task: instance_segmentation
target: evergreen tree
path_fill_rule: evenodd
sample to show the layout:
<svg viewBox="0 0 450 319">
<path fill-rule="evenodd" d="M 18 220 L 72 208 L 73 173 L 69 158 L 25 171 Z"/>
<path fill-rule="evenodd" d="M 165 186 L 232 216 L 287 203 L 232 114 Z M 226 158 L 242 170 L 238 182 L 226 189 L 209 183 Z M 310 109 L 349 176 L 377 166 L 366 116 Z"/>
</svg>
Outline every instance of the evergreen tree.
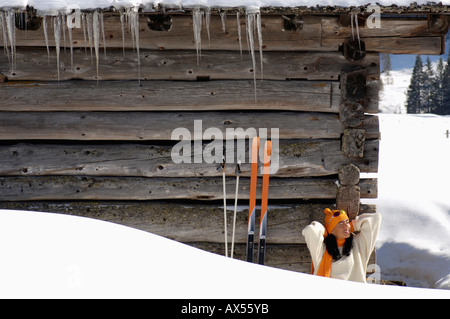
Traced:
<svg viewBox="0 0 450 319">
<path fill-rule="evenodd" d="M 440 114 L 446 115 L 450 115 L 450 55 L 449 55 L 446 66 L 445 66 L 442 77 L 442 108 L 441 106 L 442 113 Z"/>
<path fill-rule="evenodd" d="M 410 84 L 408 88 L 407 95 L 407 99 L 406 103 L 407 113 L 414 113 L 412 114 L 420 113 L 421 109 L 421 105 L 422 87 L 422 82 L 424 77 L 423 73 L 423 66 L 422 61 L 420 55 L 417 55 L 411 79 Z"/>
<path fill-rule="evenodd" d="M 445 112 L 443 106 L 443 89 L 442 91 L 443 86 L 444 66 L 443 62 L 442 57 L 441 57 L 438 62 L 432 85 L 431 99 L 432 99 L 433 108 L 432 112 L 436 114 L 445 114 Z"/>
<path fill-rule="evenodd" d="M 387 73 L 386 74 L 386 75 L 390 75 L 391 67 L 391 63 L 390 54 L 381 54 L 381 61 L 383 72 Z"/>
<path fill-rule="evenodd" d="M 420 113 L 431 113 L 434 111 L 433 98 L 432 100 L 433 87 L 432 83 L 434 80 L 434 74 L 430 59 L 431 58 L 427 57 L 425 68 L 422 73 L 423 78 L 420 82 L 421 86 L 421 92 L 420 96 L 421 102 L 420 109 Z"/>
</svg>

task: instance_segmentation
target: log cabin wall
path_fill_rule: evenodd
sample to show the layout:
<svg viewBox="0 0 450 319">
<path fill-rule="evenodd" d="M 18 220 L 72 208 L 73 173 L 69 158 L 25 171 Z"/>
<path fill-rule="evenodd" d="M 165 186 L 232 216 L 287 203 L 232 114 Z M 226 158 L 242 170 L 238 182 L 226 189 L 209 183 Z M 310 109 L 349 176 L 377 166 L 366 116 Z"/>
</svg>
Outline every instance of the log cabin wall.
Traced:
<svg viewBox="0 0 450 319">
<path fill-rule="evenodd" d="M 360 42 L 354 37 L 349 14 L 308 14 L 264 13 L 260 15 L 262 40 L 260 53 L 256 24 L 250 28 L 254 43 L 254 60 L 250 52 L 248 26 L 250 21 L 244 10 L 212 11 L 202 9 L 168 12 L 139 12 L 138 43 L 125 13 L 110 11 L 82 12 L 82 28 L 54 30 L 66 17 L 39 17 L 28 12 L 26 28 L 16 22 L 14 52 L 3 31 L 4 50 L 10 53 L 0 54 L 0 207 L 63 213 L 102 219 L 148 231 L 219 254 L 224 254 L 222 172 L 219 163 L 191 162 L 174 163 L 171 154 L 178 140 L 171 135 L 178 128 L 186 128 L 204 151 L 211 141 L 211 136 L 194 134 L 195 121 L 201 120 L 201 133 L 210 128 L 219 128 L 226 140 L 226 129 L 239 133 L 224 143 L 227 153 L 244 139 L 247 153 L 242 159 L 236 232 L 235 258 L 245 259 L 250 167 L 248 156 L 248 143 L 253 132 L 267 132 L 269 140 L 274 129 L 278 129 L 278 170 L 270 178 L 266 265 L 309 273 L 310 258 L 300 230 L 313 220 L 322 221 L 324 207 L 344 208 L 353 217 L 360 213 L 376 211 L 374 206 L 360 205 L 360 198 L 377 198 L 377 179 L 360 177 L 360 173 L 376 173 L 378 166 L 378 143 L 380 136 L 377 115 L 380 72 L 378 53 L 440 54 L 443 50 L 444 28 L 431 27 L 448 21 L 445 17 L 383 18 L 381 28 L 367 28 L 365 14 L 357 15 Z M 236 155 L 226 166 L 226 184 L 228 204 L 228 237 L 230 241 L 235 189 Z M 100 12 L 103 29 L 96 35 L 87 27 Z M 193 33 L 193 17 L 200 13 L 202 23 L 200 39 Z"/>
</svg>

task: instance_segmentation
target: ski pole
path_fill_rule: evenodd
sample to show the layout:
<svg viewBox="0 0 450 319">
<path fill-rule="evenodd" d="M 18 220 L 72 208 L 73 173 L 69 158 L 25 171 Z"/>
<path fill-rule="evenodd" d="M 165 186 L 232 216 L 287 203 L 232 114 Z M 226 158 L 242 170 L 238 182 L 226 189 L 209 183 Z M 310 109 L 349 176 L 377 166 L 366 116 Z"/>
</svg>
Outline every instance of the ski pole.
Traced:
<svg viewBox="0 0 450 319">
<path fill-rule="evenodd" d="M 225 244 L 225 256 L 228 257 L 228 246 L 227 241 L 228 243 L 227 234 L 227 221 L 226 202 L 226 185 L 225 170 L 225 166 L 226 162 L 225 155 L 223 155 L 222 169 L 223 181 L 223 192 L 224 212 L 224 224 Z"/>
<path fill-rule="evenodd" d="M 239 176 L 241 172 L 240 167 L 240 161 L 238 161 L 238 164 L 237 164 L 235 169 L 236 179 L 235 201 L 234 209 L 233 226 L 232 236 L 231 251 L 231 258 L 233 258 L 234 247 L 235 233 L 236 220 L 237 206 L 238 199 L 239 181 Z"/>
</svg>

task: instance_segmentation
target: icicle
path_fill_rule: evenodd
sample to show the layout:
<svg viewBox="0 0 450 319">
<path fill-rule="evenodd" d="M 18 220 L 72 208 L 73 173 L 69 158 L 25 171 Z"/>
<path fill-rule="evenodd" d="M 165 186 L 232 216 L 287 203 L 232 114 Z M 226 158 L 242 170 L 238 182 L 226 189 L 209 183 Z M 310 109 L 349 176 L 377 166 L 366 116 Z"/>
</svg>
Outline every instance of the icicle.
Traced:
<svg viewBox="0 0 450 319">
<path fill-rule="evenodd" d="M 2 28 L 2 35 L 4 51 L 8 58 L 8 62 L 10 62 L 9 50 L 8 46 L 8 42 L 7 31 L 5 14 L 4 12 L 0 12 L 0 25 Z"/>
<path fill-rule="evenodd" d="M 208 45 L 210 48 L 210 23 L 211 11 L 209 7 L 208 7 L 205 12 L 205 21 L 207 33 L 208 39 Z"/>
<path fill-rule="evenodd" d="M 62 15 L 61 18 L 61 28 L 62 26 L 61 30 L 63 35 L 63 39 L 64 53 L 66 53 L 66 37 L 65 26 L 65 22 L 67 18 L 65 15 Z"/>
<path fill-rule="evenodd" d="M 124 58 L 125 56 L 125 34 L 124 19 L 125 15 L 123 11 L 120 11 L 120 20 L 121 24 L 122 38 L 123 54 Z"/>
<path fill-rule="evenodd" d="M 255 17 L 255 13 L 251 13 L 247 12 L 247 32 L 248 42 L 251 54 L 253 68 L 254 88 L 255 99 L 255 103 L 257 102 L 256 83 L 256 64 L 255 60 L 254 43 L 254 34 L 253 36 L 255 22 L 254 21 Z"/>
<path fill-rule="evenodd" d="M 354 15 L 355 20 L 357 35 L 358 42 L 360 51 L 361 51 L 361 46 L 360 37 L 359 30 L 358 21 L 357 14 Z"/>
<path fill-rule="evenodd" d="M 12 12 L 5 12 L 5 17 L 7 33 L 10 45 L 11 58 L 11 62 L 12 70 L 14 70 L 16 65 L 16 54 L 15 33 L 15 14 Z"/>
<path fill-rule="evenodd" d="M 105 59 L 107 58 L 106 49 L 106 42 L 105 35 L 104 24 L 103 13 L 102 11 L 99 15 L 100 26 L 101 28 L 102 38 L 104 50 L 104 55 Z"/>
<path fill-rule="evenodd" d="M 256 23 L 257 29 L 258 39 L 260 58 L 260 64 L 261 80 L 263 80 L 263 57 L 262 44 L 263 46 L 262 37 L 262 31 L 261 14 L 258 12 L 256 15 L 257 21 L 257 25 Z"/>
<path fill-rule="evenodd" d="M 351 15 L 351 20 L 352 38 L 354 42 L 355 40 L 354 28 L 354 24 L 356 25 L 356 29 L 357 37 L 358 42 L 360 51 L 361 51 L 361 44 L 360 40 L 359 29 L 358 22 L 357 13 L 352 12 Z"/>
<path fill-rule="evenodd" d="M 50 55 L 49 44 L 48 37 L 47 20 L 47 16 L 44 16 L 43 19 L 43 29 L 44 33 L 45 41 L 47 51 L 48 59 L 48 63 L 50 60 Z"/>
<path fill-rule="evenodd" d="M 87 27 L 88 38 L 91 55 L 91 65 L 93 65 L 93 50 L 92 45 L 93 39 L 92 20 L 93 13 L 86 15 Z"/>
<path fill-rule="evenodd" d="M 198 65 L 200 61 L 201 51 L 201 37 L 202 21 L 203 13 L 199 8 L 195 8 L 193 11 L 193 23 L 194 41 L 196 46 L 197 58 L 197 63 Z"/>
<path fill-rule="evenodd" d="M 87 47 L 86 30 L 86 15 L 84 13 L 81 15 L 82 21 L 83 34 L 84 40 L 85 54 L 87 54 Z"/>
<path fill-rule="evenodd" d="M 69 39 L 70 43 L 70 47 L 71 63 L 71 70 L 73 70 L 73 37 L 72 28 L 70 27 L 68 27 Z"/>
<path fill-rule="evenodd" d="M 98 76 L 99 52 L 99 39 L 100 35 L 99 24 L 99 15 L 98 11 L 93 12 L 92 28 L 94 43 L 95 54 L 96 66 L 96 72 L 97 84 L 98 82 Z"/>
<path fill-rule="evenodd" d="M 240 14 L 238 10 L 236 17 L 237 21 L 238 36 L 239 42 L 240 53 L 241 59 L 241 61 L 243 57 L 242 54 L 242 44 L 241 31 L 240 18 Z"/>
<path fill-rule="evenodd" d="M 60 18 L 61 17 L 57 16 L 53 18 L 54 32 L 55 45 L 57 60 L 57 70 L 58 84 L 60 80 L 60 48 L 61 28 L 61 23 Z"/>
<path fill-rule="evenodd" d="M 135 8 L 135 9 L 127 11 L 127 18 L 130 25 L 131 32 L 132 38 L 136 48 L 137 53 L 138 71 L 138 82 L 140 86 L 141 75 L 140 72 L 140 53 L 139 32 L 139 15 L 138 8 Z"/>
<path fill-rule="evenodd" d="M 221 18 L 222 28 L 223 33 L 226 33 L 226 14 L 225 12 L 221 12 L 219 13 Z"/>
</svg>

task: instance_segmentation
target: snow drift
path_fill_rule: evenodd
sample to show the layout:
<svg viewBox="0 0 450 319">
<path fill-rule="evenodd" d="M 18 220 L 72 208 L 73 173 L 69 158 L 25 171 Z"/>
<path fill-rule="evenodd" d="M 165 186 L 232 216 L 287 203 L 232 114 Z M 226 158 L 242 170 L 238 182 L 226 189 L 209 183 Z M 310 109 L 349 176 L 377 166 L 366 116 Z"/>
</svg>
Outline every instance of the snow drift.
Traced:
<svg viewBox="0 0 450 319">
<path fill-rule="evenodd" d="M 345 298 L 450 298 L 450 291 L 355 283 L 286 271 L 240 261 L 206 252 L 146 232 L 107 222 L 82 217 L 45 213 L 1 210 L 0 215 L 0 252 L 2 259 L 0 266 L 0 297 L 5 298 L 177 298 L 335 298 L 345 292 Z M 247 289 L 250 282 L 253 289 Z"/>
</svg>

